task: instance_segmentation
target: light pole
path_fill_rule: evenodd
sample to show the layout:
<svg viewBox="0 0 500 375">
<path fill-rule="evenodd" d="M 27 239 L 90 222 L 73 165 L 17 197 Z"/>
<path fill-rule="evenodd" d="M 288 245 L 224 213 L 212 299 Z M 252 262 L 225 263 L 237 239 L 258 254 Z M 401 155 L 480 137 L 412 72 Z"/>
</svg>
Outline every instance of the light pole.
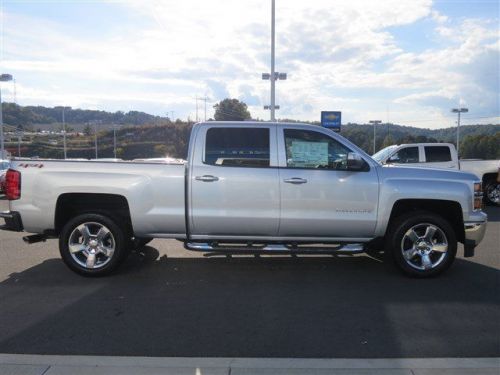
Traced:
<svg viewBox="0 0 500 375">
<path fill-rule="evenodd" d="M 4 146 L 4 142 L 3 121 L 2 107 L 1 94 L 1 88 L 0 90 L 0 159 L 4 159 L 5 155 L 3 154 L 5 153 Z M 0 77 L 0 82 L 5 82 L 10 81 L 13 79 L 12 75 L 8 74 L 1 74 Z"/>
<path fill-rule="evenodd" d="M 381 121 L 379 120 L 370 120 L 369 123 L 372 124 L 373 124 L 373 154 L 377 153 L 376 152 L 376 126 L 377 124 L 381 124 Z"/>
<path fill-rule="evenodd" d="M 98 152 L 97 135 L 97 122 L 96 120 L 94 124 L 95 132 L 95 159 L 98 159 Z"/>
<path fill-rule="evenodd" d="M 65 114 L 65 108 L 63 105 L 62 109 L 62 113 L 63 131 L 63 143 L 64 155 L 64 159 L 68 158 L 67 157 L 67 150 L 66 137 L 66 133 Z"/>
<path fill-rule="evenodd" d="M 22 133 L 21 129 L 17 129 L 17 130 L 16 134 L 17 132 L 18 144 L 18 153 L 17 157 L 20 158 L 21 156 L 21 143 Z"/>
<path fill-rule="evenodd" d="M 114 143 L 113 141 L 114 147 L 114 158 L 116 159 L 117 156 L 116 151 L 116 124 L 113 124 L 113 135 Z"/>
<path fill-rule="evenodd" d="M 275 72 L 275 0 L 272 0 L 271 19 L 271 73 L 262 73 L 262 80 L 271 80 L 271 92 L 270 105 L 264 106 L 264 109 L 270 109 L 270 121 L 275 121 L 275 110 L 280 108 L 275 103 L 275 86 L 276 80 L 287 80 L 287 73 L 283 73 Z"/>
<path fill-rule="evenodd" d="M 468 108 L 462 108 L 454 108 L 450 111 L 453 113 L 457 113 L 457 118 L 458 116 L 457 123 L 457 142 L 456 146 L 457 152 L 457 156 L 459 159 L 459 133 L 460 123 L 461 113 L 466 113 L 468 112 Z"/>
</svg>

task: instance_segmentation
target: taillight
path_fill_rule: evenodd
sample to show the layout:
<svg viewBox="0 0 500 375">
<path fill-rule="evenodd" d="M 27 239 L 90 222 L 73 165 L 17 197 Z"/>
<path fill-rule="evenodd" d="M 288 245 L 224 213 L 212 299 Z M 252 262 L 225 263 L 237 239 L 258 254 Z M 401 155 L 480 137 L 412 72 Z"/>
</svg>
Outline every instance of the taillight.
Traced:
<svg viewBox="0 0 500 375">
<path fill-rule="evenodd" d="M 20 199 L 21 195 L 21 173 L 16 170 L 10 169 L 6 172 L 5 185 L 5 195 L 8 200 L 15 200 Z"/>
</svg>

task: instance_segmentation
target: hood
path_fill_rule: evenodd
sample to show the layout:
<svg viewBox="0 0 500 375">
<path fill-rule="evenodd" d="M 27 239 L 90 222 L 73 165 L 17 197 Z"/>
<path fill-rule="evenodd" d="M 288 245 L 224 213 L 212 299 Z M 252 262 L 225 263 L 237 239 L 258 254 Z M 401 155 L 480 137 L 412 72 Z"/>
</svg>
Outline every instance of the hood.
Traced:
<svg viewBox="0 0 500 375">
<path fill-rule="evenodd" d="M 398 166 L 397 166 L 383 166 L 379 168 L 379 176 L 386 178 L 398 178 L 424 180 L 454 180 L 476 182 L 481 180 L 477 176 L 471 173 L 457 170 L 452 170 L 432 168 Z"/>
</svg>

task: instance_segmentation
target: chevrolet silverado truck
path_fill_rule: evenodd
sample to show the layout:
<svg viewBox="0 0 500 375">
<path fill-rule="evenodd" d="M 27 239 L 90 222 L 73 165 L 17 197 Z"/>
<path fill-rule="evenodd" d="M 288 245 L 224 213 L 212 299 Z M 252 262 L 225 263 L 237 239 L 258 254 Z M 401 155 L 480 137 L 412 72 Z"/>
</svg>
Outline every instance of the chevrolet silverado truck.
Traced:
<svg viewBox="0 0 500 375">
<path fill-rule="evenodd" d="M 482 182 L 485 202 L 491 205 L 500 206 L 500 183 L 497 182 L 497 177 L 500 166 L 500 160 L 459 160 L 455 146 L 448 143 L 417 143 L 411 144 L 391 145 L 381 150 L 371 157 L 382 164 L 401 165 L 416 167 L 436 168 L 445 169 L 456 169 L 472 173 L 479 177 Z"/>
<path fill-rule="evenodd" d="M 464 243 L 464 257 L 471 257 L 484 235 L 488 218 L 481 209 L 482 201 L 481 182 L 475 175 L 459 171 L 415 168 L 391 168 L 382 166 L 354 144 L 330 130 L 315 125 L 259 122 L 207 122 L 193 125 L 186 162 L 177 164 L 129 162 L 97 162 L 50 160 L 15 160 L 7 173 L 6 192 L 10 210 L 0 213 L 6 223 L 2 229 L 35 233 L 23 238 L 30 243 L 58 237 L 61 257 L 69 268 L 85 276 L 105 275 L 115 270 L 133 248 L 139 248 L 155 237 L 182 240 L 186 249 L 217 254 L 348 254 L 385 252 L 404 273 L 418 277 L 434 276 L 448 269 L 457 254 L 457 242 Z"/>
</svg>

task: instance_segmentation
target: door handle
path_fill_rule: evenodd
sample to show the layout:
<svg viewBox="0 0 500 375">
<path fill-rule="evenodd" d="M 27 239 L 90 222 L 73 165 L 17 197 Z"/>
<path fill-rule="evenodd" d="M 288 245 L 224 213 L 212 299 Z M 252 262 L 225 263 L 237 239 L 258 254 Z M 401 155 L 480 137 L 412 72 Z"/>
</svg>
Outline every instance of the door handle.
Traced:
<svg viewBox="0 0 500 375">
<path fill-rule="evenodd" d="M 196 175 L 195 180 L 199 181 L 208 182 L 218 181 L 219 179 L 218 177 L 210 175 L 205 175 L 201 176 L 197 176 Z"/>
<path fill-rule="evenodd" d="M 284 180 L 285 183 L 298 184 L 302 184 L 307 183 L 307 179 L 306 179 L 295 177 L 291 178 L 285 179 Z"/>
</svg>

